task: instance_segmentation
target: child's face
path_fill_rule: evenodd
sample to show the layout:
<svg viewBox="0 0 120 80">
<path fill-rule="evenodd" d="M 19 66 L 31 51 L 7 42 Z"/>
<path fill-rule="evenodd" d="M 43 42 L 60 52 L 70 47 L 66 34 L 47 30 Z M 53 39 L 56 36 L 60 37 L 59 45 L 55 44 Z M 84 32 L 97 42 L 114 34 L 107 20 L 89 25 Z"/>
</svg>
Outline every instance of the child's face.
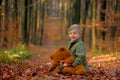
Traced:
<svg viewBox="0 0 120 80">
<path fill-rule="evenodd" d="M 76 30 L 70 30 L 69 33 L 69 37 L 72 42 L 73 42 L 77 41 L 80 37 L 80 33 Z"/>
</svg>

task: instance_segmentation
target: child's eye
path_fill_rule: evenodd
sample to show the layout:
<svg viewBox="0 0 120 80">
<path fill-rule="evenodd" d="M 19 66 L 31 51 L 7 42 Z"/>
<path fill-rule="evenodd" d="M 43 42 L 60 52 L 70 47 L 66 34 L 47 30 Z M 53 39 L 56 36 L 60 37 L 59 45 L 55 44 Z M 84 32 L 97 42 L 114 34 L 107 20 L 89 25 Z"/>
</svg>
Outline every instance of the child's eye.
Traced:
<svg viewBox="0 0 120 80">
<path fill-rule="evenodd" d="M 73 34 L 77 34 L 75 31 Z"/>
<path fill-rule="evenodd" d="M 73 33 L 68 33 L 71 34 Z"/>
</svg>

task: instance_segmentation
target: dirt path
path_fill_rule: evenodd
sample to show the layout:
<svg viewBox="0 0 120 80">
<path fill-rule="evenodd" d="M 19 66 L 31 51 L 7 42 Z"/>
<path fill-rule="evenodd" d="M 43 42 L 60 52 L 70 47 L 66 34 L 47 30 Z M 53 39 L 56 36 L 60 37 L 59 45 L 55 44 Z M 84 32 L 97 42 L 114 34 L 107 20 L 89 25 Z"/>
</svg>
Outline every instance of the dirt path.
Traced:
<svg viewBox="0 0 120 80">
<path fill-rule="evenodd" d="M 65 37 L 66 33 L 66 28 L 63 21 L 60 17 L 46 17 L 44 23 L 45 23 L 44 26 L 43 40 L 43 44 L 45 45 L 48 44 L 46 45 L 51 45 L 58 44 L 61 40 L 66 39 L 66 35 Z"/>
</svg>

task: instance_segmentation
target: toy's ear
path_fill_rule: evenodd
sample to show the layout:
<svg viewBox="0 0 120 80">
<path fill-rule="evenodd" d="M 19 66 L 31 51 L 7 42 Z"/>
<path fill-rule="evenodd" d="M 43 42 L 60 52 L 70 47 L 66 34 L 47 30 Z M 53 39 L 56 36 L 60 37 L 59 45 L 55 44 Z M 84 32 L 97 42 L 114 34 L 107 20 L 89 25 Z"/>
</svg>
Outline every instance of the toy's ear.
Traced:
<svg viewBox="0 0 120 80">
<path fill-rule="evenodd" d="M 53 59 L 53 56 L 50 56 L 50 59 Z"/>
<path fill-rule="evenodd" d="M 62 47 L 61 46 L 60 51 L 64 51 L 66 49 Z"/>
</svg>

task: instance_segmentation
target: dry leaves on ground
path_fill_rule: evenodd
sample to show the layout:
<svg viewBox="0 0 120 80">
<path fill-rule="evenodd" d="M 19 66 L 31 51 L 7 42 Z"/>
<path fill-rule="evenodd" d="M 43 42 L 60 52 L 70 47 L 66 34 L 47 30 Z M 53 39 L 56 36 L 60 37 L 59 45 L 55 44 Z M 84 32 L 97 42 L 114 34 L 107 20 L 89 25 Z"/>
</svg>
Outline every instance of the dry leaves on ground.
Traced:
<svg viewBox="0 0 120 80">
<path fill-rule="evenodd" d="M 0 79 L 3 80 L 120 80 L 120 54 L 113 54 L 101 55 L 92 57 L 88 56 L 89 70 L 85 75 L 79 75 L 61 74 L 52 73 L 47 71 L 49 67 L 50 62 L 49 55 L 46 50 L 43 51 L 46 53 L 42 54 L 39 54 L 28 60 L 24 61 L 26 63 L 22 65 L 16 64 L 7 64 L 0 62 Z"/>
</svg>

